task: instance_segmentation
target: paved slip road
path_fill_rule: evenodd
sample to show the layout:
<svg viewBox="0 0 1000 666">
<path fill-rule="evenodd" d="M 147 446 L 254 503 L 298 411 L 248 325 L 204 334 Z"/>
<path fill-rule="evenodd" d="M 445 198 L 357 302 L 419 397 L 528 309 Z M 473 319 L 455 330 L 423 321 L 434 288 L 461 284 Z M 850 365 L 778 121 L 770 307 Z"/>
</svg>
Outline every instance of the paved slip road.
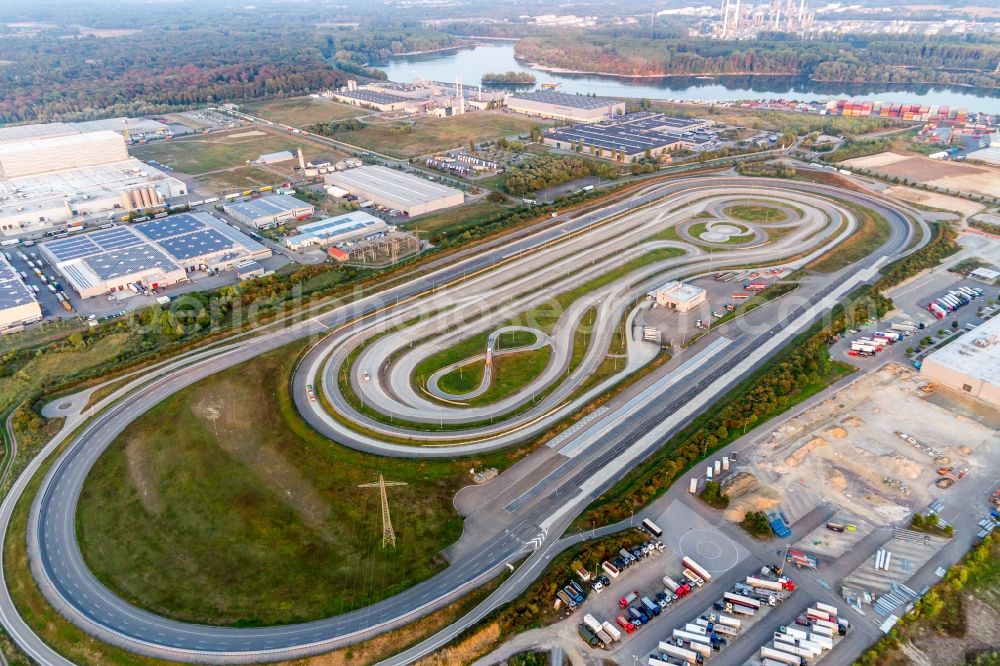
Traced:
<svg viewBox="0 0 1000 666">
<path fill-rule="evenodd" d="M 444 632 L 391 661 L 402 664 L 441 645 L 505 599 L 516 597 L 556 552 L 582 537 L 556 541 L 547 537 L 558 535 L 581 509 L 719 395 L 748 374 L 857 284 L 875 279 L 878 267 L 903 252 L 910 240 L 911 225 L 899 210 L 863 195 L 796 183 L 781 184 L 800 191 L 831 194 L 879 209 L 893 225 L 892 238 L 878 251 L 856 266 L 853 276 L 841 276 L 817 293 L 815 302 L 800 306 L 762 335 L 738 336 L 726 344 L 726 351 L 707 359 L 687 375 L 682 388 L 661 395 L 613 435 L 570 456 L 563 483 L 550 483 L 502 517 L 502 528 L 436 576 L 391 599 L 342 616 L 300 625 L 243 629 L 192 625 L 168 620 L 128 605 L 100 584 L 85 567 L 75 539 L 75 506 L 86 474 L 96 460 L 130 422 L 168 396 L 206 376 L 303 337 L 316 336 L 378 313 L 387 312 L 417 295 L 537 247 L 575 229 L 691 184 L 674 181 L 662 186 L 653 186 L 629 200 L 494 248 L 350 305 L 294 324 L 288 328 L 227 344 L 166 366 L 151 380 L 137 380 L 100 404 L 109 406 L 72 440 L 45 477 L 32 507 L 28 536 L 32 569 L 49 601 L 74 622 L 99 638 L 141 653 L 176 660 L 236 663 L 283 659 L 319 652 L 406 619 L 455 597 L 529 549 L 527 543 L 540 535 L 541 544 L 511 578 L 472 614 Z M 0 598 L 0 618 L 15 640 L 40 664 L 67 664 L 33 634 L 17 614 L 5 585 Z M 40 456 L 19 479 L 0 509 L 0 521 L 6 530 L 14 504 L 43 460 Z M 732 178 L 711 178 L 711 183 L 735 189 L 755 181 Z M 74 419 L 44 453 L 51 453 L 83 419 Z M 412 449 L 394 455 L 415 455 Z"/>
</svg>

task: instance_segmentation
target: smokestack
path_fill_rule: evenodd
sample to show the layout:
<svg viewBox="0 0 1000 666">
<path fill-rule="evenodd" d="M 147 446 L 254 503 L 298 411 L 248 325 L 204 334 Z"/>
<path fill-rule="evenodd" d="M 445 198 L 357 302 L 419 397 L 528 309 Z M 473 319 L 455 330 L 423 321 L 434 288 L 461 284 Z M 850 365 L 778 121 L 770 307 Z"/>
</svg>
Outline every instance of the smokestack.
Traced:
<svg viewBox="0 0 1000 666">
<path fill-rule="evenodd" d="M 306 168 L 303 152 L 301 146 L 297 150 L 298 161 L 299 163 L 300 169 L 304 171 Z"/>
</svg>

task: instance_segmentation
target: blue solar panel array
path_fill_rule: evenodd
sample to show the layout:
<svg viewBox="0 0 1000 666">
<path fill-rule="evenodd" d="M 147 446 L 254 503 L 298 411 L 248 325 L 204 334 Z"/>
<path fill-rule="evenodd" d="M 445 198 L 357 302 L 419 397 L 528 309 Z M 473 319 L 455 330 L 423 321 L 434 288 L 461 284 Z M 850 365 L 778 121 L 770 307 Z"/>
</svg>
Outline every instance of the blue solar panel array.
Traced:
<svg viewBox="0 0 1000 666">
<path fill-rule="evenodd" d="M 21 280 L 17 273 L 4 259 L 0 258 L 0 311 L 26 304 L 35 301 L 35 297 L 28 287 Z"/>
<path fill-rule="evenodd" d="M 203 256 L 235 247 L 237 244 L 231 239 L 213 229 L 202 227 L 201 229 L 169 238 L 164 238 L 158 241 L 159 245 L 170 254 L 179 260 L 184 260 Z"/>
<path fill-rule="evenodd" d="M 206 228 L 206 224 L 191 214 L 179 214 L 160 219 L 138 224 L 134 228 L 147 238 L 156 241 L 177 236 Z"/>
<path fill-rule="evenodd" d="M 136 246 L 114 250 L 89 257 L 86 261 L 89 268 L 102 280 L 109 280 L 134 274 L 153 267 L 158 267 L 166 271 L 177 270 L 176 264 L 164 254 L 150 245 L 143 244 Z"/>
</svg>

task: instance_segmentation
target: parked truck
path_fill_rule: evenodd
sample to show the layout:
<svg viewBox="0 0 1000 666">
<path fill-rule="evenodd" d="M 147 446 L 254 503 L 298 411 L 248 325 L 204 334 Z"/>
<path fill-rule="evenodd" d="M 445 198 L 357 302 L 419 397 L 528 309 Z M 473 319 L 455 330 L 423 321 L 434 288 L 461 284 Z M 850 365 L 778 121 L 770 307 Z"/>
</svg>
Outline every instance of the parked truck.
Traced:
<svg viewBox="0 0 1000 666">
<path fill-rule="evenodd" d="M 760 653 L 761 658 L 770 659 L 791 666 L 805 666 L 805 660 L 799 657 L 777 649 L 761 646 Z"/>
<path fill-rule="evenodd" d="M 780 577 L 777 581 L 768 580 L 751 576 L 747 576 L 745 582 L 753 588 L 769 590 L 778 592 L 785 591 L 793 591 L 796 590 L 794 580 L 784 577 Z"/>
<path fill-rule="evenodd" d="M 823 611 L 836 618 L 838 614 L 838 609 L 831 605 L 820 602 L 815 602 L 814 607 L 818 610 Z"/>
<path fill-rule="evenodd" d="M 734 605 L 734 607 L 739 606 L 750 608 L 755 610 L 759 610 L 761 606 L 761 602 L 751 598 L 731 592 L 724 593 L 724 596 L 725 601 Z"/>
<path fill-rule="evenodd" d="M 698 484 L 698 478 L 694 477 L 690 479 L 689 486 L 689 493 L 693 494 L 697 494 Z"/>
<path fill-rule="evenodd" d="M 578 604 L 583 603 L 584 599 L 583 595 L 579 593 L 569 585 L 567 585 L 562 589 L 574 601 Z"/>
<path fill-rule="evenodd" d="M 619 629 L 614 625 L 609 622 L 605 621 L 602 624 L 604 631 L 611 637 L 613 641 L 617 641 L 621 639 L 621 633 Z"/>
<path fill-rule="evenodd" d="M 657 616 L 661 613 L 661 609 L 659 605 L 650 600 L 649 597 L 644 596 L 641 600 L 642 603 L 648 612 L 647 614 L 653 616 Z"/>
<path fill-rule="evenodd" d="M 568 595 L 562 590 L 558 590 L 556 596 L 565 604 L 571 608 L 576 608 L 576 602 Z"/>
<path fill-rule="evenodd" d="M 578 633 L 582 640 L 591 647 L 604 647 L 596 634 L 585 624 L 580 624 L 578 627 Z"/>
<path fill-rule="evenodd" d="M 710 581 L 712 577 L 710 573 L 689 557 L 684 557 L 682 560 L 682 564 L 702 578 L 705 581 Z"/>
<path fill-rule="evenodd" d="M 710 645 L 710 641 L 708 637 L 700 634 L 696 634 L 678 629 L 674 629 L 672 635 L 674 639 L 680 639 L 689 643 L 699 643 L 705 645 Z"/>
<path fill-rule="evenodd" d="M 917 333 L 918 327 L 914 325 L 906 323 L 892 323 L 891 326 L 892 330 L 898 331 L 907 334 L 912 334 Z"/>
<path fill-rule="evenodd" d="M 696 653 L 688 649 L 682 648 L 665 641 L 660 641 L 658 647 L 659 651 L 665 654 L 682 659 L 690 664 L 694 664 L 698 663 L 699 657 Z M 797 664 L 793 666 L 799 666 Z"/>
<path fill-rule="evenodd" d="M 692 584 L 699 587 L 704 584 L 704 580 L 692 571 L 689 569 L 685 568 L 682 573 Z"/>
<path fill-rule="evenodd" d="M 638 598 L 638 592 L 630 592 L 619 600 L 619 607 L 623 609 L 627 608 L 630 604 Z"/>
<path fill-rule="evenodd" d="M 620 575 L 620 571 L 613 565 L 607 561 L 603 561 L 601 565 L 603 570 L 612 578 L 616 578 Z"/>
<path fill-rule="evenodd" d="M 583 620 L 585 625 L 591 629 L 595 634 L 603 629 L 603 625 L 602 622 L 598 621 L 593 615 L 588 613 L 584 616 Z"/>
</svg>

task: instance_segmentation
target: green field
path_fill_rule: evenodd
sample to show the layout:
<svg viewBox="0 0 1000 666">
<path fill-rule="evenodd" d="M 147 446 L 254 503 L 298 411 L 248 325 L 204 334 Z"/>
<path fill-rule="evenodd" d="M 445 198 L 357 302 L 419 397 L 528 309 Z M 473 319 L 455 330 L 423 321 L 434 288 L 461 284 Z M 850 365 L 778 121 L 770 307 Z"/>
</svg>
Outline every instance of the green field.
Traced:
<svg viewBox="0 0 1000 666">
<path fill-rule="evenodd" d="M 451 502 L 455 492 L 468 482 L 466 472 L 480 460 L 414 462 L 361 454 L 339 446 L 318 435 L 299 418 L 290 401 L 288 378 L 299 348 L 282 349 L 204 380 L 165 401 L 133 423 L 100 459 L 85 483 L 78 511 L 77 528 L 84 557 L 96 576 L 114 591 L 142 608 L 184 621 L 231 625 L 275 624 L 313 620 L 346 612 L 392 596 L 437 572 L 446 564 L 438 553 L 461 535 L 462 523 Z M 389 491 L 397 548 L 383 550 L 378 490 L 357 487 L 376 480 L 380 475 L 410 484 Z"/>
<path fill-rule="evenodd" d="M 866 209 L 850 205 L 848 206 L 860 221 L 857 231 L 845 241 L 821 256 L 806 266 L 808 269 L 823 273 L 831 273 L 848 266 L 866 257 L 890 238 L 892 231 L 890 226 L 883 216 Z"/>
<path fill-rule="evenodd" d="M 311 142 L 299 138 L 272 134 L 260 130 L 244 129 L 233 132 L 179 138 L 169 141 L 156 141 L 148 144 L 131 146 L 128 151 L 135 157 L 142 160 L 154 160 L 182 173 L 193 175 L 247 165 L 247 161 L 255 159 L 262 154 L 286 150 L 293 152 L 301 146 L 307 159 L 325 151 Z"/>
<path fill-rule="evenodd" d="M 195 177 L 195 180 L 202 189 L 214 192 L 224 192 L 249 189 L 269 185 L 273 186 L 281 184 L 284 180 L 278 175 L 256 167 L 248 166 L 227 170 L 213 172 Z"/>
<path fill-rule="evenodd" d="M 492 112 L 477 112 L 446 118 L 426 117 L 404 122 L 369 123 L 364 129 L 338 134 L 336 139 L 394 157 L 407 158 L 438 152 L 449 149 L 468 146 L 470 141 L 478 142 L 510 135 L 528 134 L 535 122 L 511 115 Z"/>
<path fill-rule="evenodd" d="M 787 218 L 787 214 L 784 210 L 770 206 L 755 204 L 748 205 L 736 205 L 728 207 L 723 210 L 724 214 L 732 218 L 748 222 L 757 222 L 766 224 L 784 222 Z"/>
<path fill-rule="evenodd" d="M 501 204 L 482 200 L 476 202 L 439 211 L 405 222 L 402 226 L 422 237 L 470 229 L 479 224 L 487 222 L 497 213 L 507 208 Z"/>
<path fill-rule="evenodd" d="M 244 105 L 241 110 L 248 114 L 276 122 L 300 128 L 309 125 L 346 119 L 371 113 L 363 109 L 326 100 L 309 97 L 298 97 L 286 99 L 276 99 Z"/>
</svg>

